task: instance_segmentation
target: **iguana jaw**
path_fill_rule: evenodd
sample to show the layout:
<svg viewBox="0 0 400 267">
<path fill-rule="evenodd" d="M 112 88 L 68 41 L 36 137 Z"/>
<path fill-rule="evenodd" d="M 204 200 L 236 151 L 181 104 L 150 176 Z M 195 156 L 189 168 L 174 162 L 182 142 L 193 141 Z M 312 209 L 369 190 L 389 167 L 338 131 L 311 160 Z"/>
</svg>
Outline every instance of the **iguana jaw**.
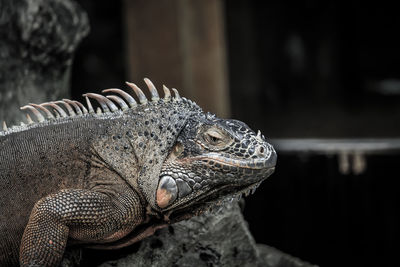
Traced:
<svg viewBox="0 0 400 267">
<path fill-rule="evenodd" d="M 164 213 L 172 214 L 171 213 L 180 212 L 184 210 L 191 209 L 198 204 L 210 204 L 215 203 L 223 199 L 228 199 L 234 197 L 238 197 L 245 193 L 246 197 L 251 191 L 254 192 L 256 188 L 274 172 L 275 168 L 276 167 L 272 167 L 264 170 L 262 176 L 261 174 L 256 176 L 258 178 L 250 177 L 247 178 L 254 178 L 243 184 L 238 182 L 236 183 L 223 183 L 216 185 L 209 185 L 196 192 L 194 192 L 190 195 L 178 200 L 177 202 L 166 208 L 161 211 Z"/>
<path fill-rule="evenodd" d="M 245 159 L 233 158 L 222 154 L 213 152 L 194 157 L 176 158 L 171 162 L 166 162 L 160 175 L 160 181 L 156 197 L 156 202 L 163 212 L 169 212 L 188 207 L 195 203 L 203 201 L 207 202 L 214 201 L 221 197 L 225 197 L 252 189 L 273 173 L 276 162 L 276 154 L 271 146 L 269 150 L 263 157 Z"/>
<path fill-rule="evenodd" d="M 252 183 L 245 185 L 233 184 L 227 184 L 221 185 L 205 191 L 207 193 L 200 193 L 195 197 L 190 200 L 192 201 L 175 207 L 170 207 L 162 212 L 167 213 L 166 217 L 170 220 L 175 220 L 181 216 L 186 213 L 196 213 L 193 215 L 197 215 L 209 209 L 214 207 L 227 200 L 240 199 L 243 195 L 247 196 L 251 193 L 254 193 L 261 183 L 269 177 L 274 171 L 276 167 L 271 167 L 265 173 L 262 179 Z"/>
</svg>

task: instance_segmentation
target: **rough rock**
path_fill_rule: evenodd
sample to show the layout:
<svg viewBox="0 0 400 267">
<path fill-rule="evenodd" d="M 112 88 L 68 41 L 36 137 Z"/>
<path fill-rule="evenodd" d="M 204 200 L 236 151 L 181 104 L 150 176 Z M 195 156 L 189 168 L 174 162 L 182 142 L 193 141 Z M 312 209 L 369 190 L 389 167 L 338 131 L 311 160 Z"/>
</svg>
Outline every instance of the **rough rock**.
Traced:
<svg viewBox="0 0 400 267">
<path fill-rule="evenodd" d="M 182 267 L 191 266 L 256 266 L 279 267 L 301 267 L 314 266 L 283 253 L 278 250 L 268 246 L 256 244 L 249 230 L 237 203 L 227 204 L 224 210 L 217 212 L 208 213 L 173 225 L 167 228 L 158 231 L 157 234 L 142 241 L 138 251 L 117 260 L 105 262 L 99 266 L 106 267 L 116 266 L 120 267 L 135 266 L 178 266 Z"/>
<path fill-rule="evenodd" d="M 19 111 L 19 107 L 30 102 L 38 103 L 50 100 L 56 100 L 67 96 L 69 88 L 70 69 L 74 52 L 79 42 L 89 33 L 89 22 L 86 14 L 77 3 L 71 0 L 0 0 L 0 120 L 5 120 L 11 125 L 23 119 L 23 114 Z"/>
</svg>

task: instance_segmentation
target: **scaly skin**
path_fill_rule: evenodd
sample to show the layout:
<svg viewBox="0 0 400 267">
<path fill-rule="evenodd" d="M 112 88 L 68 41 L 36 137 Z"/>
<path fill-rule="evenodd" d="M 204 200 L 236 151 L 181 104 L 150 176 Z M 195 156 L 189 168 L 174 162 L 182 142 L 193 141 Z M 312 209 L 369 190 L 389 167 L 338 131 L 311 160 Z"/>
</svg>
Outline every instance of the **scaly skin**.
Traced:
<svg viewBox="0 0 400 267">
<path fill-rule="evenodd" d="M 170 90 L 164 87 L 165 98 L 160 99 L 154 85 L 145 78 L 152 99 L 147 99 L 139 88 L 133 84 L 127 84 L 135 90 L 139 103 L 126 93 L 113 89 L 104 92 L 115 93 L 109 99 L 95 94 L 85 95 L 98 101 L 102 108 L 95 114 L 89 100 L 87 110 L 82 104 L 67 100 L 25 107 L 33 112 L 38 121 L 24 126 L 15 126 L 0 133 L 0 242 L 0 266 L 15 266 L 19 262 L 21 266 L 57 266 L 61 261 L 65 247 L 70 244 L 78 244 L 105 249 L 112 249 L 127 246 L 152 234 L 157 229 L 204 212 L 212 204 L 255 188 L 274 171 L 276 160 L 276 153 L 260 133 L 256 134 L 244 123 L 233 120 L 224 120 L 203 112 L 194 102 L 180 97 L 174 88 L 175 97 L 171 97 Z"/>
</svg>

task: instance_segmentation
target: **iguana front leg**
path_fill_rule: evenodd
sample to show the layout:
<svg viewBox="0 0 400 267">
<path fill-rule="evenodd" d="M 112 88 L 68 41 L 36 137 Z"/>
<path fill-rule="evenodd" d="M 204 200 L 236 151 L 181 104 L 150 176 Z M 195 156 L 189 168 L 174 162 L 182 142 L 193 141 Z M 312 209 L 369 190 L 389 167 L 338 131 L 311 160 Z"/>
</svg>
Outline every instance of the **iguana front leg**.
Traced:
<svg viewBox="0 0 400 267">
<path fill-rule="evenodd" d="M 136 227 L 141 221 L 142 215 L 139 211 L 140 204 L 137 195 L 131 190 L 127 190 L 123 193 L 119 194 L 107 194 L 90 190 L 76 189 L 68 189 L 48 196 L 37 202 L 33 209 L 24 232 L 20 248 L 20 262 L 21 266 L 57 266 L 61 261 L 67 241 L 69 237 L 78 240 L 86 242 L 107 242 L 119 239 Z"/>
</svg>

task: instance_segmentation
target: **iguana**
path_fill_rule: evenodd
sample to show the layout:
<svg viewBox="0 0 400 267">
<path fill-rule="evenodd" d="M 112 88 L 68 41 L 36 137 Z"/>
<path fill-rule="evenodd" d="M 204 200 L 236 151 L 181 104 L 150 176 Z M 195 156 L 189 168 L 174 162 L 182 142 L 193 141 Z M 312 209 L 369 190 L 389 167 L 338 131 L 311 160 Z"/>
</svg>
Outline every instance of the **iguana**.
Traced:
<svg viewBox="0 0 400 267">
<path fill-rule="evenodd" d="M 151 98 L 147 98 L 141 89 L 133 83 L 126 83 L 135 91 L 136 99 L 122 89 L 107 89 L 102 92 L 112 95 L 85 94 L 86 106 L 77 101 L 67 100 L 25 105 L 21 109 L 30 111 L 35 117 L 35 122 L 27 112 L 27 123 L 9 128 L 5 125 L 0 137 L 0 266 L 42 266 L 58 266 L 67 245 L 81 244 L 102 249 L 112 249 L 127 246 L 152 234 L 159 228 L 204 212 L 215 202 L 253 190 L 275 170 L 276 154 L 273 148 L 260 133 L 255 133 L 243 122 L 218 118 L 214 115 L 204 112 L 197 104 L 179 95 L 176 89 L 172 89 L 174 97 L 168 88 L 163 85 L 164 97 L 160 97 L 154 85 L 149 79 L 145 79 Z M 98 107 L 96 113 L 90 100 L 96 100 Z"/>
</svg>

